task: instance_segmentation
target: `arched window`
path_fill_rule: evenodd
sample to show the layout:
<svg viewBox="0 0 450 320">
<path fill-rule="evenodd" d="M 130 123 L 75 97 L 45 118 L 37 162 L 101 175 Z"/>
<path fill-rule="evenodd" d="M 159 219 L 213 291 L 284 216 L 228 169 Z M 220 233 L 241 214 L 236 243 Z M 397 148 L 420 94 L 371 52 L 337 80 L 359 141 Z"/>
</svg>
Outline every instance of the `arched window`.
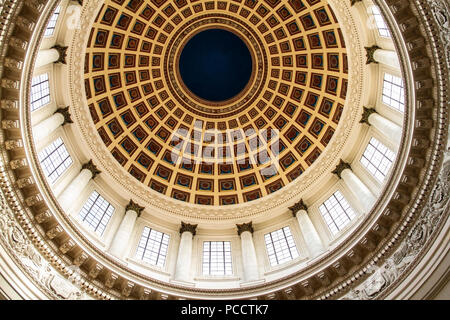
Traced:
<svg viewBox="0 0 450 320">
<path fill-rule="evenodd" d="M 382 101 L 387 105 L 403 113 L 405 104 L 405 92 L 404 88 L 403 79 L 399 77 L 386 73 L 384 75 Z"/>
<path fill-rule="evenodd" d="M 203 243 L 203 275 L 223 275 L 232 275 L 231 242 L 227 241 L 207 241 Z"/>
<path fill-rule="evenodd" d="M 372 6 L 371 10 L 380 36 L 388 38 L 392 37 L 391 36 L 389 30 L 381 13 L 379 8 L 376 6 Z"/>
<path fill-rule="evenodd" d="M 395 158 L 395 153 L 378 140 L 372 137 L 368 144 L 364 153 L 360 161 L 365 168 L 379 181 L 382 182 L 387 174 Z"/>
<path fill-rule="evenodd" d="M 73 162 L 61 138 L 57 138 L 57 139 L 40 152 L 38 156 L 40 162 L 43 170 L 46 175 L 52 184 L 66 171 L 66 170 Z"/>
<path fill-rule="evenodd" d="M 168 250 L 170 236 L 161 232 L 152 229 L 148 227 L 145 227 L 141 236 L 138 246 L 136 254 L 136 258 L 155 266 L 162 267 L 164 266 Z"/>
<path fill-rule="evenodd" d="M 34 111 L 49 103 L 51 99 L 50 98 L 50 92 L 49 77 L 48 72 L 40 75 L 33 77 L 32 81 L 31 94 L 31 111 Z"/>
<path fill-rule="evenodd" d="M 336 191 L 333 195 L 324 202 L 319 208 L 320 211 L 324 219 L 333 235 L 337 234 L 340 230 L 344 228 L 352 219 L 356 217 L 356 214 L 349 204 L 340 191 Z"/>
<path fill-rule="evenodd" d="M 277 230 L 265 235 L 265 242 L 269 259 L 271 266 L 275 266 L 293 260 L 299 256 L 294 240 L 289 227 L 284 227 L 284 228 Z"/>
<path fill-rule="evenodd" d="M 48 37 L 53 36 L 56 26 L 61 10 L 61 8 L 59 5 L 55 10 L 46 28 L 44 35 L 44 37 Z"/>
<path fill-rule="evenodd" d="M 80 219 L 95 232 L 102 235 L 115 209 L 112 205 L 101 196 L 98 192 L 94 191 L 90 196 L 81 210 L 79 214 Z"/>
</svg>

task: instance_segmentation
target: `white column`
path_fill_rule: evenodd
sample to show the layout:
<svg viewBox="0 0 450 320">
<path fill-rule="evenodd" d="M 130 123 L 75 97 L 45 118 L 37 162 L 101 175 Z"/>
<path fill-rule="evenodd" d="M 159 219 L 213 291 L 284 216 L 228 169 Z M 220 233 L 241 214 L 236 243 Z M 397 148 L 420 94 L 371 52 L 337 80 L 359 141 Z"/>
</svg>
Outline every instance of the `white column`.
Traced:
<svg viewBox="0 0 450 320">
<path fill-rule="evenodd" d="M 296 217 L 300 227 L 303 238 L 307 246 L 311 259 L 317 256 L 325 250 L 322 241 L 307 212 L 305 209 L 301 209 L 296 213 Z"/>
<path fill-rule="evenodd" d="M 368 122 L 379 131 L 390 141 L 394 142 L 398 146 L 400 143 L 402 135 L 402 128 L 396 124 L 380 115 L 374 111 L 368 118 Z"/>
<path fill-rule="evenodd" d="M 60 57 L 59 51 L 53 48 L 51 49 L 47 49 L 41 50 L 38 52 L 35 64 L 35 68 L 38 68 L 58 61 Z"/>
<path fill-rule="evenodd" d="M 373 58 L 379 63 L 381 63 L 392 67 L 398 70 L 400 70 L 400 65 L 397 53 L 394 51 L 382 49 L 377 49 L 374 53 Z"/>
<path fill-rule="evenodd" d="M 45 119 L 33 127 L 33 137 L 36 143 L 42 140 L 46 137 L 50 135 L 52 133 L 64 123 L 65 119 L 62 113 L 57 112 L 50 116 L 49 118 Z"/>
<path fill-rule="evenodd" d="M 144 208 L 139 206 L 130 199 L 130 203 L 127 205 L 125 214 L 119 227 L 114 237 L 111 245 L 109 249 L 110 253 L 120 258 L 124 257 L 126 249 L 132 236 L 132 232 L 134 228 L 137 219 Z"/>
<path fill-rule="evenodd" d="M 242 260 L 243 268 L 243 278 L 244 282 L 255 281 L 259 279 L 259 273 L 255 247 L 254 246 L 252 234 L 253 232 L 252 222 L 240 225 L 237 225 L 238 229 L 238 233 L 241 239 Z"/>
<path fill-rule="evenodd" d="M 89 182 L 93 175 L 92 171 L 84 167 L 80 172 L 77 177 L 75 177 L 65 189 L 58 198 L 58 202 L 64 211 L 69 212 L 72 205 L 77 199 Z"/>
<path fill-rule="evenodd" d="M 341 173 L 341 177 L 349 189 L 360 203 L 365 212 L 367 212 L 371 209 L 374 204 L 376 200 L 375 196 L 372 193 L 364 183 L 355 175 L 351 169 L 345 168 Z"/>
<path fill-rule="evenodd" d="M 191 225 L 183 222 L 180 231 L 181 237 L 179 246 L 177 259 L 174 277 L 174 280 L 186 282 L 190 282 L 190 273 L 192 256 L 193 238 L 196 232 L 197 225 Z"/>
</svg>

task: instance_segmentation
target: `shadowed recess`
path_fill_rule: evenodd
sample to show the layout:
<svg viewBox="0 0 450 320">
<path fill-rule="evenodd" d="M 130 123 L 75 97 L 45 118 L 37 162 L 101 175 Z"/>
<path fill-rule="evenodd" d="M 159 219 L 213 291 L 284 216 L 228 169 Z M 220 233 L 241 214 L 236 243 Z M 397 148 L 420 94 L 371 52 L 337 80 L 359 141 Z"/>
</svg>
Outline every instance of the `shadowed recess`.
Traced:
<svg viewBox="0 0 450 320">
<path fill-rule="evenodd" d="M 181 78 L 189 90 L 199 97 L 206 100 L 216 102 L 227 100 L 232 98 L 240 93 L 246 86 L 251 76 L 252 70 L 252 61 L 250 53 L 244 42 L 237 36 L 231 32 L 220 29 L 211 29 L 199 33 L 189 40 L 183 49 L 179 62 L 179 67 Z"/>
</svg>

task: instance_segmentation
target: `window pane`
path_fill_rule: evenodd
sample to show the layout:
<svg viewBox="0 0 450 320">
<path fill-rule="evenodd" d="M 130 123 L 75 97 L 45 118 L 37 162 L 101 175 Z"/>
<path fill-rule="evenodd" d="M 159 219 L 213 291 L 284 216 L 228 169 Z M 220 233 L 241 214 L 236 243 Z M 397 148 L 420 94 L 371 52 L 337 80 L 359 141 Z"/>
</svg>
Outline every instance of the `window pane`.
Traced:
<svg viewBox="0 0 450 320">
<path fill-rule="evenodd" d="M 79 214 L 81 220 L 95 232 L 102 235 L 114 211 L 114 207 L 107 201 L 95 191 L 89 196 L 89 198 L 81 210 Z"/>
<path fill-rule="evenodd" d="M 72 160 L 61 138 L 58 138 L 52 143 L 39 153 L 38 157 L 44 172 L 51 183 L 54 183 L 65 171 L 72 163 Z"/>
<path fill-rule="evenodd" d="M 60 14 L 61 8 L 59 5 L 55 10 L 48 24 L 44 34 L 44 37 L 52 36 L 54 33 L 55 28 L 57 23 L 58 18 Z"/>
<path fill-rule="evenodd" d="M 371 138 L 371 139 L 360 161 L 367 170 L 378 180 L 382 182 L 387 174 L 393 162 L 395 157 L 395 153 L 388 148 L 383 144 L 375 138 Z"/>
<path fill-rule="evenodd" d="M 287 262 L 296 258 L 299 256 L 296 246 L 289 227 L 285 227 L 283 228 L 265 235 L 265 239 L 266 247 L 269 259 L 272 266 L 278 265 Z"/>
<path fill-rule="evenodd" d="M 356 217 L 356 214 L 347 201 L 339 191 L 336 191 L 333 195 L 320 206 L 319 209 L 322 215 L 330 230 L 333 234 L 337 233 L 349 223 L 352 219 Z"/>
<path fill-rule="evenodd" d="M 141 238 L 139 242 L 136 254 L 136 258 L 153 265 L 160 267 L 164 267 L 168 249 L 169 241 L 170 236 L 161 232 L 152 229 L 148 227 L 145 227 L 142 234 Z"/>
<path fill-rule="evenodd" d="M 386 104 L 395 109 L 401 112 L 404 112 L 405 96 L 405 92 L 403 82 L 404 81 L 400 78 L 386 73 L 384 76 L 383 88 L 382 101 Z"/>
<path fill-rule="evenodd" d="M 381 13 L 380 9 L 376 6 L 372 6 L 372 13 L 380 36 L 390 38 L 391 36 L 389 30 Z"/>
<path fill-rule="evenodd" d="M 232 275 L 232 269 L 231 246 L 231 242 L 217 241 L 212 241 L 208 242 L 203 242 L 203 275 Z"/>
<path fill-rule="evenodd" d="M 31 95 L 30 99 L 31 103 L 31 111 L 34 111 L 49 103 L 50 101 L 50 96 L 49 77 L 47 73 L 35 77 L 34 76 L 32 80 Z"/>
</svg>

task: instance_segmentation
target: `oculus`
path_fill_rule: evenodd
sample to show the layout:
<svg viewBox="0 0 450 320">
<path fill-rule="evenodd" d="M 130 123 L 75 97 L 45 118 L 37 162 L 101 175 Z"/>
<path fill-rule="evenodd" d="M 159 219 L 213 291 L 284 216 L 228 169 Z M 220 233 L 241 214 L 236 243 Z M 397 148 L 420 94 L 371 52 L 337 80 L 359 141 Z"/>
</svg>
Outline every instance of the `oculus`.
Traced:
<svg viewBox="0 0 450 320">
<path fill-rule="evenodd" d="M 186 44 L 181 53 L 179 61 L 179 69 L 180 75 L 186 87 L 194 94 L 202 99 L 210 101 L 217 102 L 228 100 L 236 96 L 245 88 L 249 81 L 252 73 L 252 57 L 246 44 L 236 35 L 229 31 L 221 29 L 210 29 L 200 32 L 193 36 Z"/>
</svg>

